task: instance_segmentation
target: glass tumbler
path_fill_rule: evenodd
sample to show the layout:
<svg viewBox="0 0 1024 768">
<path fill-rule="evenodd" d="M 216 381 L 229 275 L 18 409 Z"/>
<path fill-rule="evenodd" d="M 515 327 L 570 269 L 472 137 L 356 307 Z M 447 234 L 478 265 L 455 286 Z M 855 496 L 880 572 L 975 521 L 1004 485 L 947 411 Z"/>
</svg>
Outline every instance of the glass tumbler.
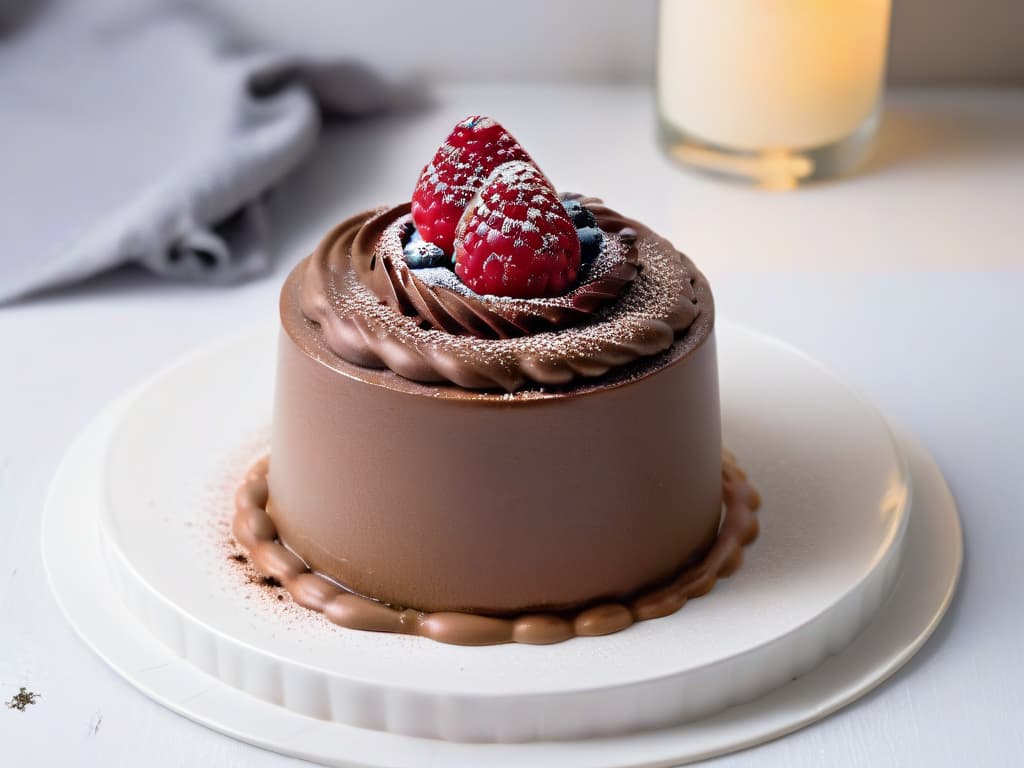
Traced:
<svg viewBox="0 0 1024 768">
<path fill-rule="evenodd" d="M 867 155 L 878 123 L 886 59 L 891 0 L 660 0 L 657 69 L 657 101 L 661 141 L 671 156 L 687 165 L 775 189 L 788 189 L 809 181 L 830 178 L 850 170 Z"/>
</svg>

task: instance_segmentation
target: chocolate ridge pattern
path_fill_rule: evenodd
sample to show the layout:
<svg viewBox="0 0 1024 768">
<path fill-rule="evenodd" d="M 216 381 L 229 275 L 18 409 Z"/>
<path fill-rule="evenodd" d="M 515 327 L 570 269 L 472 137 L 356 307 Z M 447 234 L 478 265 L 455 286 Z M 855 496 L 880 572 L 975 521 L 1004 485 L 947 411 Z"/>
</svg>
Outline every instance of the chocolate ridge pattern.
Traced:
<svg viewBox="0 0 1024 768">
<path fill-rule="evenodd" d="M 688 600 L 708 593 L 719 579 L 733 574 L 742 563 L 743 549 L 756 538 L 759 526 L 756 511 L 762 502 L 731 454 L 723 455 L 723 518 L 716 541 L 700 562 L 685 568 L 669 583 L 645 590 L 628 600 L 603 602 L 575 612 L 526 614 L 514 617 L 498 617 L 450 611 L 429 613 L 395 607 L 349 592 L 326 577 L 310 571 L 304 562 L 278 540 L 276 527 L 266 510 L 269 494 L 267 480 L 269 457 L 262 458 L 248 472 L 236 494 L 232 530 L 238 542 L 249 551 L 253 564 L 264 576 L 277 579 L 300 606 L 323 613 L 329 621 L 345 628 L 416 635 L 447 643 L 465 645 L 490 645 L 506 643 L 551 644 L 579 636 L 598 636 L 620 631 L 639 621 L 667 616 L 679 610 Z"/>
<path fill-rule="evenodd" d="M 421 318 L 403 314 L 385 303 L 359 279 L 351 262 L 352 248 L 363 229 L 389 209 L 377 209 L 353 216 L 332 229 L 305 263 L 298 298 L 302 314 L 319 328 L 324 343 L 331 352 L 350 363 L 370 368 L 387 368 L 409 380 L 425 383 L 451 382 L 467 389 L 515 391 L 531 383 L 557 386 L 588 378 L 595 378 L 635 360 L 662 352 L 685 334 L 689 346 L 696 347 L 713 325 L 713 302 L 707 281 L 691 261 L 644 225 L 609 211 L 603 213 L 609 223 L 636 230 L 639 273 L 619 300 L 594 315 L 591 322 L 558 330 L 505 339 L 478 338 L 425 327 Z M 402 300 L 396 295 L 390 300 L 399 306 Z"/>
<path fill-rule="evenodd" d="M 602 255 L 589 266 L 579 285 L 562 296 L 540 299 L 509 299 L 479 296 L 468 291 L 461 292 L 447 286 L 427 284 L 405 261 L 402 238 L 412 227 L 410 204 L 406 203 L 390 209 L 367 221 L 354 237 L 350 249 L 351 266 L 363 284 L 385 304 L 398 313 L 417 318 L 432 328 L 454 334 L 494 339 L 505 339 L 564 328 L 584 322 L 609 303 L 619 298 L 638 274 L 636 235 L 621 216 L 605 207 L 589 203 L 605 236 Z"/>
</svg>

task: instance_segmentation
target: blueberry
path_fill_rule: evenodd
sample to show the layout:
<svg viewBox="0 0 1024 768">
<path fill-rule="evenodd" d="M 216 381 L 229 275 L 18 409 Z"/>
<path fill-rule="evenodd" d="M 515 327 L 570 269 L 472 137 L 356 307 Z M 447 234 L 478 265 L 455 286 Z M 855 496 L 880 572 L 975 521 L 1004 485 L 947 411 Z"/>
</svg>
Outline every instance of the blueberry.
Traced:
<svg viewBox="0 0 1024 768">
<path fill-rule="evenodd" d="M 421 240 L 411 240 L 405 246 L 403 251 L 406 263 L 412 269 L 429 268 L 447 265 L 448 259 L 443 250 L 435 244 Z"/>
<path fill-rule="evenodd" d="M 581 247 L 581 258 L 583 262 L 590 262 L 594 260 L 600 252 L 603 238 L 601 230 L 596 227 L 585 227 L 577 230 Z"/>
<path fill-rule="evenodd" d="M 595 227 L 597 224 L 596 218 L 592 212 L 581 204 L 578 200 L 564 200 L 562 204 L 576 228 L 579 229 L 590 227 Z"/>
<path fill-rule="evenodd" d="M 412 243 L 420 241 L 423 239 L 417 228 L 413 226 L 408 236 L 407 243 Z"/>
</svg>

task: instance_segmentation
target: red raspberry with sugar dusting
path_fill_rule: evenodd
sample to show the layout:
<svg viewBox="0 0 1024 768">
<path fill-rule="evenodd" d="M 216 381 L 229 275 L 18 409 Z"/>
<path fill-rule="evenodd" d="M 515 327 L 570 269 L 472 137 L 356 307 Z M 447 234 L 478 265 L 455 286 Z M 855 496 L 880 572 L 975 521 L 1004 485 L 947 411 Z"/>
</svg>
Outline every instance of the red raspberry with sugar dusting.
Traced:
<svg viewBox="0 0 1024 768">
<path fill-rule="evenodd" d="M 530 298 L 561 295 L 576 281 L 581 259 L 580 241 L 572 221 L 549 182 L 531 162 L 513 161 L 497 167 L 485 181 L 459 221 L 455 237 L 455 271 L 462 281 L 477 293 L 518 298 Z"/>
<path fill-rule="evenodd" d="M 412 214 L 415 225 L 424 239 L 440 247 L 448 254 L 452 253 L 455 230 L 465 208 L 484 181 L 496 167 L 506 162 L 516 160 L 532 163 L 531 158 L 511 134 L 496 121 L 489 117 L 473 115 L 458 123 L 427 166 L 422 171 L 412 197 Z"/>
</svg>

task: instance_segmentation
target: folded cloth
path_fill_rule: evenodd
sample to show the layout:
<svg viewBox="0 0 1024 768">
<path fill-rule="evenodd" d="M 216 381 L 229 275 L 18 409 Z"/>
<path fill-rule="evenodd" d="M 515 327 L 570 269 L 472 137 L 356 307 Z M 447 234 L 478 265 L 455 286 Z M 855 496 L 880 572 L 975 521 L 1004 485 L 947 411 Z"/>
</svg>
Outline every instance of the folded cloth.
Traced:
<svg viewBox="0 0 1024 768">
<path fill-rule="evenodd" d="M 136 262 L 158 274 L 228 283 L 262 272 L 270 267 L 262 195 L 298 163 L 316 142 L 321 121 L 313 88 L 295 58 L 278 54 L 244 52 L 231 46 L 224 26 L 196 5 L 170 0 L 53 0 L 22 15 L 12 13 L 13 0 L 0 1 L 0 107 L 0 302 L 81 279 L 120 264 Z M 335 111 L 344 111 L 349 98 L 355 111 L 377 106 L 366 77 L 346 91 L 344 77 L 359 70 L 342 67 L 316 73 Z"/>
</svg>

